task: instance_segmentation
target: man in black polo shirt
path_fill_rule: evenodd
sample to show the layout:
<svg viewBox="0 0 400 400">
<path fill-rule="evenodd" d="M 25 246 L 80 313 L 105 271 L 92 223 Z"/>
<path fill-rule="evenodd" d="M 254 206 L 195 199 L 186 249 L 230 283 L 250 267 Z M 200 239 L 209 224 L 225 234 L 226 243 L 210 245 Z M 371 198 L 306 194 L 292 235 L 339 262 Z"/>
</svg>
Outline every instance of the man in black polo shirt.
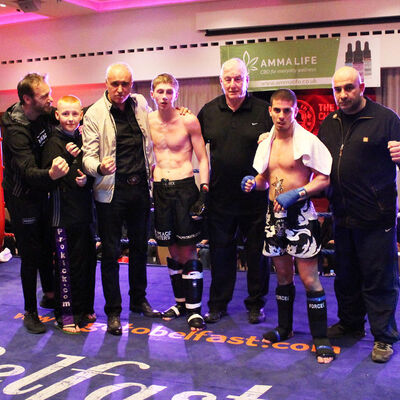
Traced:
<svg viewBox="0 0 400 400">
<path fill-rule="evenodd" d="M 145 296 L 147 284 L 146 272 L 148 223 L 150 206 L 149 191 L 149 182 L 153 160 L 153 153 L 147 115 L 150 110 L 144 97 L 138 94 L 131 94 L 133 81 L 131 68 L 126 64 L 118 63 L 108 67 L 106 75 L 106 91 L 101 99 L 90 107 L 84 117 L 83 142 L 83 164 L 86 172 L 96 179 L 93 187 L 97 210 L 99 235 L 102 243 L 102 260 L 101 265 L 103 289 L 106 303 L 105 310 L 108 317 L 107 331 L 114 335 L 122 335 L 120 319 L 121 307 L 121 296 L 119 282 L 119 268 L 118 261 L 123 222 L 126 223 L 129 246 L 129 263 L 130 309 L 135 312 L 140 312 L 149 317 L 162 316 L 159 312 L 152 309 Z"/>
<path fill-rule="evenodd" d="M 228 303 L 232 298 L 236 277 L 237 256 L 235 237 L 239 227 L 244 237 L 248 271 L 247 278 L 249 295 L 245 300 L 246 307 L 249 312 L 249 323 L 259 323 L 265 319 L 264 310 L 265 301 L 263 296 L 268 292 L 269 269 L 262 257 L 263 235 L 267 202 L 266 193 L 254 192 L 247 194 L 241 191 L 241 181 L 244 176 L 254 173 L 252 165 L 257 146 L 258 136 L 272 127 L 272 122 L 268 112 L 268 103 L 247 94 L 249 76 L 245 65 L 241 59 L 230 59 L 223 64 L 220 75 L 220 81 L 224 94 L 205 105 L 198 115 L 205 141 L 210 143 L 211 161 L 211 174 L 209 198 L 209 231 L 212 279 L 208 304 L 209 310 L 205 317 L 206 322 L 211 323 L 219 321 L 222 316 L 226 314 Z"/>
</svg>

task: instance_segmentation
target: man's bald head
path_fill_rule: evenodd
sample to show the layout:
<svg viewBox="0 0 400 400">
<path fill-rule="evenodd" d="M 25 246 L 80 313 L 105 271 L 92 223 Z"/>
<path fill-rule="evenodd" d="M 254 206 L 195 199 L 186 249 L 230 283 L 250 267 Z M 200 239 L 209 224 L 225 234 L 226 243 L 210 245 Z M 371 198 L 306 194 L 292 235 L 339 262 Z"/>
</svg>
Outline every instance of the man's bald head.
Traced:
<svg viewBox="0 0 400 400">
<path fill-rule="evenodd" d="M 365 107 L 366 101 L 364 97 L 363 97 L 365 86 L 358 71 L 354 68 L 346 66 L 337 70 L 334 75 L 332 81 L 333 92 L 337 106 L 346 114 L 352 115 L 357 113 Z"/>
<path fill-rule="evenodd" d="M 334 74 L 332 81 L 333 83 L 335 80 L 344 79 L 348 79 L 353 81 L 354 82 L 358 82 L 358 84 L 361 84 L 362 82 L 361 76 L 359 72 L 354 68 L 349 66 L 346 66 L 339 68 Z"/>
</svg>

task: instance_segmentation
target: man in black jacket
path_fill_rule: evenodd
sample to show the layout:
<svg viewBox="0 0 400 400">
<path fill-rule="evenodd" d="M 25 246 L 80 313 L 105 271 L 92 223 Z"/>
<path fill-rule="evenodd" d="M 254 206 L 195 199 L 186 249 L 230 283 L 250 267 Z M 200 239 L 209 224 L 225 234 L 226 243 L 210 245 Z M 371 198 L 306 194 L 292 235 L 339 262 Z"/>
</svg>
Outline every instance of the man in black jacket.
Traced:
<svg viewBox="0 0 400 400">
<path fill-rule="evenodd" d="M 49 227 L 47 215 L 47 187 L 51 181 L 65 175 L 69 168 L 64 158 L 58 157 L 53 160 L 50 168 L 44 169 L 40 168 L 42 149 L 48 138 L 53 121 L 50 114 L 52 101 L 51 90 L 45 77 L 34 73 L 26 75 L 18 84 L 17 89 L 20 101 L 9 108 L 3 116 L 2 120 L 5 127 L 3 146 L 4 164 L 5 168 L 3 185 L 6 205 L 11 217 L 13 227 L 21 260 L 21 276 L 25 305 L 24 325 L 29 333 L 42 333 L 46 331 L 44 324 L 38 319 L 36 292 L 37 271 L 41 271 L 41 277 L 47 276 L 46 286 L 42 283 L 44 292 L 53 291 L 52 270 L 52 257 Z"/>
<path fill-rule="evenodd" d="M 224 94 L 206 104 L 201 110 L 198 116 L 205 142 L 210 142 L 211 170 L 208 214 L 212 281 L 210 291 L 209 312 L 205 317 L 206 322 L 211 323 L 219 321 L 222 316 L 226 314 L 228 303 L 232 299 L 236 277 L 237 255 L 235 236 L 239 227 L 244 236 L 248 271 L 247 278 L 249 295 L 245 300 L 250 323 L 259 323 L 265 319 L 264 310 L 265 301 L 264 297 L 268 289 L 269 269 L 262 261 L 263 236 L 267 203 L 266 192 L 243 193 L 241 189 L 242 177 L 256 173 L 252 165 L 257 146 L 257 141 L 260 134 L 269 131 L 273 124 L 268 113 L 268 103 L 247 94 L 249 79 L 248 71 L 242 60 L 234 58 L 225 62 L 221 68 L 220 81 Z"/>
<path fill-rule="evenodd" d="M 339 322 L 328 328 L 328 337 L 340 337 L 346 335 L 361 337 L 365 335 L 364 324 L 367 313 L 375 344 L 371 355 L 374 362 L 387 362 L 393 353 L 392 344 L 399 339 L 395 318 L 399 287 L 396 236 L 396 165 L 400 160 L 400 120 L 394 112 L 364 97 L 365 86 L 356 70 L 350 67 L 342 67 L 333 76 L 333 91 L 338 110 L 327 116 L 320 128 L 319 137 L 331 152 L 333 159 L 330 198 L 334 216 L 336 267 L 335 290 L 338 303 L 338 312 Z"/>
</svg>

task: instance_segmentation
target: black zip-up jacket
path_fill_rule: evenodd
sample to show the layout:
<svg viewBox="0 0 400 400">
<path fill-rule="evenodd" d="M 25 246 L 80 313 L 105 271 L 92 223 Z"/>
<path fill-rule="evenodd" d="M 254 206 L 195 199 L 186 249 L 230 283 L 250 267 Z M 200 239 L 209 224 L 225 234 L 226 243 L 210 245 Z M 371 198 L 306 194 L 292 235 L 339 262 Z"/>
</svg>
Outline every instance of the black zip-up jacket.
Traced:
<svg viewBox="0 0 400 400">
<path fill-rule="evenodd" d="M 319 137 L 332 154 L 333 162 L 330 180 L 331 185 L 329 196 L 337 225 L 352 228 L 385 228 L 394 226 L 397 214 L 396 165 L 391 159 L 387 143 L 392 140 L 400 141 L 400 121 L 398 116 L 391 110 L 366 98 L 366 106 L 355 117 L 347 132 L 344 132 L 342 121 L 342 112 L 338 110 L 329 114 L 323 122 L 319 130 Z"/>
<path fill-rule="evenodd" d="M 69 166 L 69 172 L 63 177 L 53 181 L 49 189 L 51 196 L 51 219 L 53 227 L 70 227 L 81 224 L 90 224 L 93 220 L 93 210 L 92 185 L 94 180 L 91 176 L 87 176 L 87 181 L 85 186 L 81 187 L 77 185 L 75 178 L 79 176 L 78 169 L 83 172 L 82 163 L 82 152 L 75 158 L 66 150 L 66 144 L 72 142 L 80 148 L 82 147 L 82 138 L 78 129 L 73 135 L 69 135 L 63 132 L 61 127 L 53 128 L 53 132 L 51 136 L 44 147 L 42 158 L 42 168 L 51 168 L 53 158 L 60 156 L 65 159 Z"/>
<path fill-rule="evenodd" d="M 20 103 L 16 103 L 7 109 L 2 117 L 2 121 L 5 127 L 3 131 L 3 147 L 4 173 L 3 188 L 11 194 L 19 198 L 28 197 L 31 199 L 42 197 L 46 194 L 46 187 L 51 183 L 51 179 L 48 173 L 48 169 L 41 169 L 41 156 L 43 147 L 51 133 L 51 127 L 55 122 L 53 115 L 44 115 L 40 116 L 34 121 L 29 121 L 26 117 Z"/>
</svg>

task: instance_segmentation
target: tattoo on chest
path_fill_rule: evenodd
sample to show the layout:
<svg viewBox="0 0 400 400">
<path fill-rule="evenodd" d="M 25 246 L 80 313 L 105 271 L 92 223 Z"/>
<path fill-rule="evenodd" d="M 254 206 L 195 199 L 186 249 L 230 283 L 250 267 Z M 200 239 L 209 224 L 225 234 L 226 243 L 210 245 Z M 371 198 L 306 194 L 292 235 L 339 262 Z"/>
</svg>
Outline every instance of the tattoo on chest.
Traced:
<svg viewBox="0 0 400 400">
<path fill-rule="evenodd" d="M 283 185 L 283 179 L 278 179 L 278 177 L 275 177 L 275 182 L 271 183 L 271 187 L 272 185 L 274 188 L 274 199 L 275 199 L 282 193 L 283 193 L 284 188 Z"/>
</svg>

